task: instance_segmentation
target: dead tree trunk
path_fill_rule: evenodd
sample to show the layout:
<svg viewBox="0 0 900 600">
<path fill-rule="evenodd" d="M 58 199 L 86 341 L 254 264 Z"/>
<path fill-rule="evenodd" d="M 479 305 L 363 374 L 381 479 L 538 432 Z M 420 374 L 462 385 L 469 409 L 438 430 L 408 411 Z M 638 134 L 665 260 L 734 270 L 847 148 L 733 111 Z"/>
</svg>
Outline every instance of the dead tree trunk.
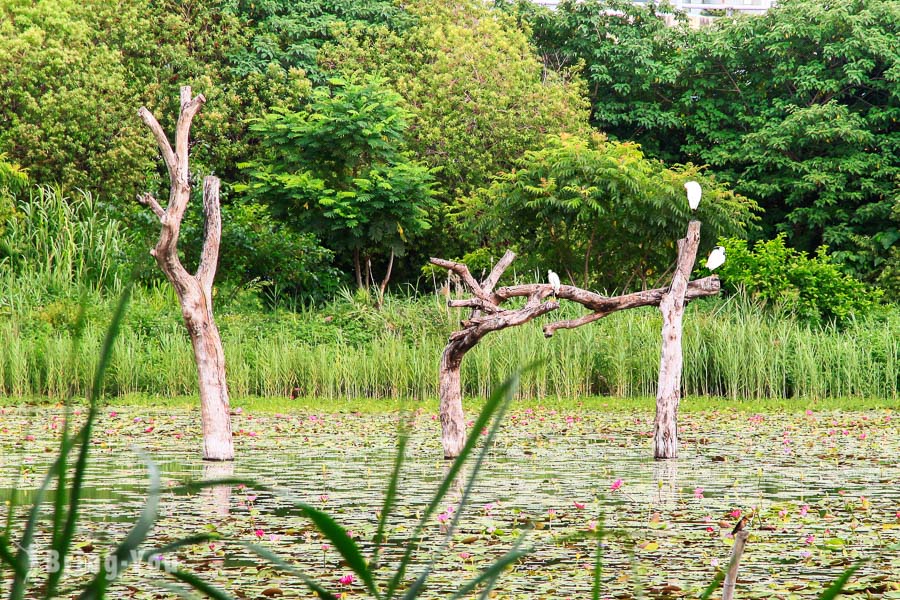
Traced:
<svg viewBox="0 0 900 600">
<path fill-rule="evenodd" d="M 654 458 L 659 459 L 677 458 L 678 450 L 677 427 L 677 413 L 681 396 L 680 390 L 683 365 L 682 334 L 682 324 L 685 305 L 685 299 L 699 244 L 700 234 L 700 221 L 691 221 L 685 238 L 677 241 L 678 250 L 676 267 L 669 290 L 664 295 L 659 305 L 663 317 L 662 342 L 656 412 L 654 427 Z"/>
<path fill-rule="evenodd" d="M 221 234 L 221 220 L 219 198 L 219 180 L 212 176 L 204 178 L 203 205 L 205 217 L 205 238 L 197 271 L 193 276 L 186 270 L 179 259 L 177 246 L 181 223 L 191 192 L 188 158 L 190 125 L 205 100 L 202 94 L 192 99 L 190 86 L 181 87 L 181 107 L 177 125 L 174 151 L 161 126 L 149 110 L 142 106 L 139 115 L 152 132 L 166 164 L 170 180 L 170 194 L 166 209 L 149 193 L 140 196 L 139 201 L 149 207 L 160 220 L 161 228 L 159 240 L 151 253 L 174 288 L 180 304 L 184 321 L 191 339 L 198 372 L 203 440 L 203 458 L 207 460 L 233 460 L 234 456 L 224 353 L 219 333 L 213 318 L 212 287 L 217 264 Z"/>
<path fill-rule="evenodd" d="M 559 307 L 555 301 L 543 302 L 544 298 L 553 292 L 549 285 L 534 288 L 523 308 L 512 310 L 504 310 L 499 305 L 501 301 L 492 292 L 503 273 L 515 258 L 515 254 L 508 251 L 494 267 L 485 281 L 478 284 L 465 264 L 434 258 L 430 259 L 433 264 L 446 268 L 458 275 L 475 298 L 464 300 L 449 300 L 448 305 L 452 307 L 468 307 L 473 309 L 470 318 L 461 322 L 462 329 L 452 334 L 441 358 L 439 377 L 440 414 L 442 429 L 442 442 L 445 458 L 449 459 L 457 457 L 465 444 L 466 434 L 465 416 L 462 407 L 461 368 L 463 357 L 472 348 L 488 333 L 525 323 Z"/>
<path fill-rule="evenodd" d="M 441 358 L 439 388 L 443 446 L 446 459 L 456 457 L 465 443 L 465 423 L 461 400 L 462 396 L 460 373 L 463 358 L 487 333 L 526 323 L 539 316 L 557 309 L 559 305 L 556 301 L 542 302 L 554 293 L 550 283 L 525 284 L 494 289 L 501 275 L 516 257 L 512 252 L 507 252 L 482 284 L 477 283 L 465 264 L 434 258 L 430 262 L 457 274 L 474 297 L 466 299 L 448 300 L 448 306 L 473 308 L 471 316 L 460 323 L 461 329 L 452 334 Z M 543 327 L 544 335 L 549 338 L 559 329 L 571 329 L 590 323 L 617 311 L 644 306 L 659 306 L 668 291 L 665 287 L 614 297 L 608 297 L 573 286 L 563 285 L 555 295 L 557 299 L 564 299 L 579 303 L 592 311 L 578 318 L 550 323 Z M 684 295 L 688 299 L 718 294 L 719 288 L 718 277 L 713 276 L 688 283 Z M 500 307 L 503 302 L 514 297 L 527 297 L 526 305 L 516 310 L 507 310 Z"/>
</svg>

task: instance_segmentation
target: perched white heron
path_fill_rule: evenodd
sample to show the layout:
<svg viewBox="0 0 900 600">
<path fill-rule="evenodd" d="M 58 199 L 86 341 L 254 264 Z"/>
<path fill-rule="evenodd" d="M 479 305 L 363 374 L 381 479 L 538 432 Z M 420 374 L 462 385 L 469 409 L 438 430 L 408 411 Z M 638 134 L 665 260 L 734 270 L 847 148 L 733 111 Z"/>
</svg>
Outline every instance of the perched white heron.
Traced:
<svg viewBox="0 0 900 600">
<path fill-rule="evenodd" d="M 700 185 L 695 181 L 689 181 L 684 184 L 684 186 L 687 192 L 687 196 L 690 208 L 693 211 L 697 209 L 701 200 L 702 190 Z"/>
<path fill-rule="evenodd" d="M 712 271 L 724 264 L 726 259 L 726 255 L 724 247 L 720 246 L 716 246 L 710 254 L 706 263 L 706 268 Z"/>
<path fill-rule="evenodd" d="M 558 294 L 560 287 L 561 283 L 558 274 L 551 270 L 548 270 L 548 280 L 553 289 L 554 296 Z"/>
</svg>

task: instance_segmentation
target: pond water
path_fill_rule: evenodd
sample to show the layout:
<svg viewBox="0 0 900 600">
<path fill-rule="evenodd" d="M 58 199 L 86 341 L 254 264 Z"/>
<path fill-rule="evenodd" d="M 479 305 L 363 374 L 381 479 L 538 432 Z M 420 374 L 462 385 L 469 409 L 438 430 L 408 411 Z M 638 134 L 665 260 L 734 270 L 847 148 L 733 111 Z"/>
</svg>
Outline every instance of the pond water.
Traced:
<svg viewBox="0 0 900 600">
<path fill-rule="evenodd" d="M 890 410 L 757 415 L 734 411 L 683 414 L 680 418 L 681 451 L 679 460 L 656 462 L 649 457 L 652 414 L 514 409 L 506 418 L 449 548 L 441 552 L 442 524 L 436 517 L 416 555 L 419 564 L 435 559 L 436 571 L 424 597 L 443 598 L 508 550 L 523 533 L 534 550 L 498 580 L 497 598 L 590 598 L 596 541 L 568 539 L 602 524 L 621 535 L 606 538 L 602 552 L 603 598 L 696 597 L 729 559 L 732 528 L 740 516 L 756 511 L 748 527 L 752 533 L 741 563 L 738 598 L 812 598 L 859 558 L 867 559 L 848 589 L 862 597 L 900 598 L 900 552 L 887 548 L 900 542 L 900 431 Z M 166 489 L 185 481 L 224 477 L 250 478 L 279 491 L 272 493 L 226 485 L 189 495 L 166 492 L 151 543 L 161 545 L 188 534 L 216 531 L 232 541 L 201 545 L 178 553 L 178 562 L 239 597 L 310 597 L 297 578 L 266 567 L 238 542 L 259 543 L 292 562 L 333 591 L 361 597 L 366 594 L 358 582 L 343 586 L 338 580 L 350 572 L 288 498 L 323 507 L 367 550 L 373 537 L 395 451 L 397 416 L 346 413 L 236 414 L 234 418 L 238 458 L 232 466 L 200 462 L 196 413 L 106 408 L 97 425 L 74 572 L 84 574 L 126 533 L 142 507 L 148 481 L 139 448 L 160 466 Z M 29 500 L 53 457 L 62 415 L 58 409 L 6 410 L 0 414 L 0 494 L 5 501 L 18 480 L 20 502 Z M 444 473 L 435 415 L 418 413 L 415 420 L 396 511 L 388 532 L 392 545 L 383 562 L 384 578 Z M 117 585 L 115 597 L 166 597 L 157 573 L 143 566 L 131 569 Z M 458 501 L 458 494 L 445 501 L 444 514 Z"/>
</svg>

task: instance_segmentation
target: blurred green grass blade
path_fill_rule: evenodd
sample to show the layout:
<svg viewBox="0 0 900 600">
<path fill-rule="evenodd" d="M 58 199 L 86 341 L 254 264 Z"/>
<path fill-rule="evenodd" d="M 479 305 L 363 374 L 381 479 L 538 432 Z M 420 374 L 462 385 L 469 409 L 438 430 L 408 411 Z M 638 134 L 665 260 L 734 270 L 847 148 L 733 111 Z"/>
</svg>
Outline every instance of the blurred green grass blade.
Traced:
<svg viewBox="0 0 900 600">
<path fill-rule="evenodd" d="M 53 478 L 57 462 L 65 463 L 69 449 L 64 444 L 62 452 L 43 480 L 41 485 L 36 491 L 33 503 L 20 540 L 16 557 L 16 565 L 15 574 L 10 589 L 10 600 L 21 600 L 24 596 L 31 564 L 31 548 L 41 508 L 45 497 Z"/>
<path fill-rule="evenodd" d="M 176 496 L 188 494 L 195 494 L 204 489 L 220 486 L 239 486 L 241 485 L 261 491 L 272 491 L 266 486 L 262 485 L 251 479 L 241 478 L 222 478 L 220 479 L 213 479 L 184 483 L 180 485 L 167 488 L 167 493 Z"/>
<path fill-rule="evenodd" d="M 338 600 L 336 596 L 325 589 L 298 569 L 284 560 L 279 556 L 264 547 L 252 544 L 244 544 L 247 548 L 261 557 L 269 561 L 282 571 L 298 576 L 311 590 L 317 594 L 320 599 L 327 600 Z"/>
<path fill-rule="evenodd" d="M 597 539 L 593 576 L 592 591 L 592 600 L 599 600 L 602 586 L 603 547 L 604 531 L 603 521 L 602 516 L 597 522 L 597 529 L 596 533 Z"/>
<path fill-rule="evenodd" d="M 373 564 L 377 563 L 378 556 L 383 543 L 384 532 L 388 517 L 396 499 L 402 465 L 405 459 L 409 436 L 408 426 L 401 424 L 398 439 L 396 454 L 392 471 L 378 523 L 375 538 L 375 547 L 372 554 L 371 563 Z"/>
<path fill-rule="evenodd" d="M 518 386 L 520 372 L 517 371 L 499 386 L 486 402 L 470 431 L 477 434 L 470 433 L 460 454 L 454 461 L 421 518 L 415 530 L 394 576 L 390 581 L 385 598 L 392 598 L 405 576 L 407 568 L 412 559 L 412 553 L 424 527 L 452 486 L 457 476 L 479 441 L 480 433 L 497 413 L 502 412 L 511 400 Z M 499 420 L 491 427 L 491 431 L 482 448 L 482 458 L 489 448 L 493 435 L 499 425 Z M 414 584 L 419 587 L 425 583 L 421 575 L 427 576 L 434 563 L 433 557 Z M 475 467 L 462 497 L 466 498 L 479 469 Z M 460 519 L 458 510 L 448 534 L 452 534 L 452 527 Z M 481 460 L 477 463 L 480 467 Z"/>
<path fill-rule="evenodd" d="M 66 488 L 66 479 L 67 465 L 65 461 L 57 461 L 56 465 L 57 493 L 54 499 L 54 507 L 52 519 L 51 548 L 59 548 L 64 521 L 65 507 L 65 495 L 58 492 Z M 72 336 L 72 343 L 67 366 L 68 373 L 75 373 L 82 340 L 87 320 L 86 316 L 87 312 L 88 300 L 86 290 L 82 289 L 78 311 Z M 69 442 L 72 416 L 71 403 L 75 393 L 74 385 L 71 381 L 66 391 L 65 401 L 66 411 L 60 436 L 60 455 Z M 48 589 L 51 589 L 48 574 Z"/>
<path fill-rule="evenodd" d="M 153 561 L 152 560 L 145 563 L 172 577 L 214 600 L 235 600 L 232 596 L 191 573 L 180 569 L 169 563 Z"/>
<path fill-rule="evenodd" d="M 138 556 L 138 550 L 157 520 L 161 485 L 159 467 L 145 455 L 145 463 L 147 467 L 150 483 L 146 502 L 138 519 L 123 541 L 118 545 L 115 551 L 102 562 L 99 571 L 93 580 L 89 583 L 80 597 L 83 600 L 98 600 L 104 597 L 108 585 L 118 577 Z M 107 569 L 107 565 L 114 565 L 115 570 L 110 573 Z"/>
<path fill-rule="evenodd" d="M 107 330 L 100 352 L 93 383 L 88 396 L 89 404 L 86 420 L 76 437 L 79 442 L 79 451 L 72 479 L 68 511 L 63 525 L 52 549 L 57 557 L 58 569 L 49 573 L 46 591 L 48 597 L 52 597 L 64 572 L 67 557 L 75 531 L 87 467 L 87 462 L 93 425 L 97 415 L 99 398 L 104 375 L 111 359 L 113 346 L 126 312 L 131 292 L 131 283 L 127 283 L 120 297 Z"/>
<path fill-rule="evenodd" d="M 189 536 L 172 542 L 163 546 L 144 551 L 140 559 L 145 562 L 152 559 L 152 557 L 159 555 L 163 555 L 185 547 L 208 543 L 222 540 L 221 536 L 217 534 L 196 534 L 198 535 Z"/>
<path fill-rule="evenodd" d="M 506 567 L 510 566 L 529 553 L 532 549 L 520 549 L 525 539 L 525 535 L 521 535 L 516 541 L 511 550 L 495 561 L 479 575 L 465 584 L 454 593 L 449 600 L 455 600 L 463 598 L 474 590 L 483 583 L 489 583 L 484 590 L 488 592 L 492 589 L 493 583 Z"/>
<path fill-rule="evenodd" d="M 862 563 L 857 563 L 848 569 L 836 580 L 819 596 L 819 600 L 832 600 L 838 597 L 842 593 L 843 589 L 855 572 L 861 568 Z"/>
<path fill-rule="evenodd" d="M 348 567 L 356 574 L 365 585 L 370 594 L 376 598 L 380 598 L 374 579 L 366 561 L 355 542 L 350 538 L 345 529 L 326 513 L 308 504 L 294 501 L 293 504 L 302 510 L 305 516 L 311 520 L 319 531 L 331 542 L 333 546 L 341 555 L 347 563 Z"/>
<path fill-rule="evenodd" d="M 715 575 L 713 580 L 700 596 L 700 600 L 708 600 L 717 589 L 721 586 L 724 581 L 725 575 L 725 571 L 719 570 Z"/>
</svg>

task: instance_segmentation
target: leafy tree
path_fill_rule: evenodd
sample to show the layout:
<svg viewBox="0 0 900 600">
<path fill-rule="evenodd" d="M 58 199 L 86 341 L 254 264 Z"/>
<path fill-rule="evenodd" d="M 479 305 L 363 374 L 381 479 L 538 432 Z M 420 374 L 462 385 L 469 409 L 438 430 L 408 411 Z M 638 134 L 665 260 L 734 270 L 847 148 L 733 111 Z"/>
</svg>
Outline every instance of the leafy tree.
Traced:
<svg viewBox="0 0 900 600">
<path fill-rule="evenodd" d="M 719 19 L 714 26 L 693 30 L 683 27 L 666 28 L 653 15 L 654 8 L 630 8 L 615 1 L 563 2 L 557 11 L 530 13 L 538 43 L 547 62 L 570 64 L 580 60 L 592 92 L 594 124 L 619 137 L 640 141 L 652 155 L 670 160 L 708 164 L 739 193 L 758 199 L 765 209 L 764 236 L 784 232 L 792 245 L 808 252 L 826 243 L 844 269 L 866 279 L 876 278 L 900 238 L 897 220 L 890 220 L 891 207 L 898 194 L 900 94 L 897 37 L 900 6 L 891 0 L 862 0 L 824 4 L 815 0 L 784 0 L 765 15 Z"/>
<path fill-rule="evenodd" d="M 691 35 L 684 15 L 676 12 L 667 4 L 649 3 L 639 6 L 628 0 L 563 0 L 555 11 L 542 7 L 536 10 L 531 2 L 522 0 L 516 5 L 508 5 L 507 9 L 527 20 L 533 28 L 533 36 L 546 66 L 558 70 L 582 65 L 591 103 L 591 123 L 615 139 L 638 141 L 647 152 L 662 158 L 673 158 L 668 153 L 683 135 L 683 119 L 673 107 L 678 100 L 676 92 L 682 68 L 680 59 Z"/>
<path fill-rule="evenodd" d="M 14 195 L 18 192 L 24 191 L 28 184 L 28 177 L 27 172 L 18 165 L 7 161 L 7 156 L 0 152 L 0 238 L 5 232 L 8 224 L 11 219 L 15 218 L 16 213 L 14 201 Z"/>
<path fill-rule="evenodd" d="M 507 169 L 524 151 L 538 145 L 545 133 L 579 133 L 588 130 L 582 82 L 569 74 L 545 70 L 526 34 L 510 16 L 474 0 L 464 2 L 415 0 L 405 6 L 413 19 L 411 26 L 399 32 L 380 31 L 375 43 L 366 32 L 351 28 L 320 52 L 320 63 L 353 79 L 370 72 L 385 76 L 403 98 L 411 113 L 410 148 L 430 166 L 435 167 L 446 201 L 451 201 L 487 183 L 492 174 Z"/>
<path fill-rule="evenodd" d="M 300 230 L 320 235 L 326 246 L 344 255 L 350 254 L 358 287 L 367 286 L 372 279 L 371 262 L 377 255 L 390 254 L 382 289 L 389 279 L 394 257 L 404 253 L 409 240 L 429 229 L 428 211 L 434 207 L 433 178 L 426 166 L 412 160 L 403 146 L 408 114 L 400 107 L 400 98 L 378 79 L 361 84 L 333 80 L 334 90 L 327 87 L 316 88 L 308 105 L 297 110 L 276 107 L 251 127 L 259 136 L 266 153 L 264 157 L 246 165 L 250 183 L 239 188 L 255 200 L 271 204 L 275 217 L 292 223 Z"/>
<path fill-rule="evenodd" d="M 0 86 L 5 91 L 0 98 L 0 150 L 27 169 L 36 183 L 59 181 L 68 189 L 77 186 L 101 189 L 108 194 L 126 194 L 131 198 L 138 183 L 143 181 L 151 166 L 151 149 L 138 133 L 139 122 L 134 116 L 135 96 L 129 92 L 128 76 L 117 50 L 97 40 L 97 33 L 81 5 L 70 0 L 49 0 L 41 3 L 4 2 L 0 7 Z"/>
<path fill-rule="evenodd" d="M 819 248 L 814 256 L 786 247 L 784 234 L 770 240 L 757 242 L 751 249 L 746 240 L 730 238 L 720 241 L 726 249 L 727 260 L 719 270 L 724 285 L 733 291 L 743 288 L 754 299 L 774 309 L 789 312 L 810 323 L 841 322 L 855 315 L 868 314 L 876 305 L 882 294 L 841 271 L 834 262 L 824 246 Z"/>
<path fill-rule="evenodd" d="M 890 222 L 890 210 L 900 188 L 900 135 L 895 124 L 900 117 L 900 55 L 896 43 L 900 7 L 894 1 L 868 0 L 827 5 L 807 0 L 788 0 L 762 17 L 724 21 L 723 27 L 699 35 L 683 75 L 688 95 L 697 99 L 684 105 L 688 127 L 683 151 L 712 165 L 741 192 L 757 198 L 767 211 L 767 232 L 782 231 L 796 248 L 811 251 L 824 243 L 834 250 L 834 258 L 855 275 L 872 278 L 899 235 L 896 221 Z"/>
<path fill-rule="evenodd" d="M 491 245 L 515 247 L 541 273 L 548 268 L 558 270 L 576 284 L 611 289 L 630 289 L 638 282 L 642 288 L 665 277 L 675 261 L 675 241 L 684 235 L 688 221 L 695 217 L 703 221 L 702 245 L 708 249 L 719 235 L 744 235 L 754 220 L 755 203 L 728 190 L 712 176 L 691 165 L 668 168 L 659 161 L 645 158 L 637 144 L 608 141 L 604 135 L 595 132 L 589 139 L 571 136 L 550 136 L 542 149 L 526 152 L 512 171 L 498 176 L 490 186 L 479 190 L 467 203 L 468 218 L 478 217 L 486 226 L 484 232 Z M 684 182 L 696 179 L 705 193 L 696 215 L 692 214 L 685 197 Z"/>
<path fill-rule="evenodd" d="M 390 30 L 403 30 L 410 22 L 410 16 L 397 4 L 388 0 L 232 0 L 228 11 L 248 24 L 247 30 L 249 35 L 247 42 L 229 53 L 229 62 L 235 75 L 242 77 L 255 73 L 266 73 L 274 65 L 286 73 L 293 69 L 302 69 L 315 83 L 326 83 L 328 74 L 319 66 L 317 54 L 322 45 L 334 39 L 335 33 L 350 27 L 359 31 L 381 26 Z"/>
</svg>

